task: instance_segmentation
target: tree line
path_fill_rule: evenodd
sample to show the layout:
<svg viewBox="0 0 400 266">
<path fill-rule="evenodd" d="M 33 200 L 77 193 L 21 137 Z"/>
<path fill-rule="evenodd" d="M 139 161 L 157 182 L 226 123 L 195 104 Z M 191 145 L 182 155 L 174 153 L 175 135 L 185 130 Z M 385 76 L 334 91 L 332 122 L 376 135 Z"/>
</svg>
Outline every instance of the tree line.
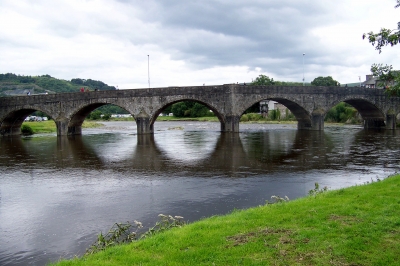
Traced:
<svg viewBox="0 0 400 266">
<path fill-rule="evenodd" d="M 90 79 L 84 79 L 76 78 L 69 80 L 63 80 L 55 78 L 47 74 L 39 76 L 30 76 L 18 75 L 11 73 L 7 73 L 5 74 L 0 74 L 0 88 L 5 87 L 7 88 L 11 85 L 17 85 L 21 84 L 26 85 L 35 85 L 39 87 L 41 91 L 53 92 L 54 93 L 75 92 L 79 91 L 82 86 L 90 90 L 116 90 L 115 86 L 110 86 L 101 81 L 94 80 Z"/>
</svg>

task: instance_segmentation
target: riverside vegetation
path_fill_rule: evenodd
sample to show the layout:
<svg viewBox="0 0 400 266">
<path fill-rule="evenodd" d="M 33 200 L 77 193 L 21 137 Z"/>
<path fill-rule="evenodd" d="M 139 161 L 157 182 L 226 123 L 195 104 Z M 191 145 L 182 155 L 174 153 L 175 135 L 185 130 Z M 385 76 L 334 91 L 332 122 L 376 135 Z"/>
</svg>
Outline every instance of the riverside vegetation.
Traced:
<svg viewBox="0 0 400 266">
<path fill-rule="evenodd" d="M 144 239 L 127 244 L 114 246 L 97 253 L 79 258 L 61 261 L 51 265 L 220 265 L 397 265 L 400 252 L 400 201 L 398 194 L 400 187 L 400 175 L 387 178 L 382 181 L 378 180 L 368 184 L 330 191 L 325 188 L 321 189 L 317 186 L 309 192 L 309 196 L 291 201 L 285 197 L 273 196 L 274 204 L 268 202 L 264 205 L 246 210 L 235 210 L 228 215 L 211 217 L 180 227 L 158 233 Z"/>
<path fill-rule="evenodd" d="M 50 120 L 46 121 L 36 122 L 24 122 L 21 127 L 21 133 L 24 135 L 29 135 L 41 133 L 53 133 L 57 131 L 56 125 L 54 121 Z M 83 128 L 93 128 L 102 126 L 102 124 L 97 122 L 91 121 L 85 121 L 82 125 Z"/>
</svg>

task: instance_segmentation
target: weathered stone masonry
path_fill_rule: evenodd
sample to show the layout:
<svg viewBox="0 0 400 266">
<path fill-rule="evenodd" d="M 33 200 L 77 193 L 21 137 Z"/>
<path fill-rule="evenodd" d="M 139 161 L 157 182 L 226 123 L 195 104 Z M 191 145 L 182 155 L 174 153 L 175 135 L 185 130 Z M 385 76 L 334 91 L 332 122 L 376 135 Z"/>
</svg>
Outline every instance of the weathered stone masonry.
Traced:
<svg viewBox="0 0 400 266">
<path fill-rule="evenodd" d="M 324 118 L 329 109 L 341 102 L 347 102 L 358 110 L 364 121 L 364 128 L 378 128 L 395 129 L 396 117 L 399 113 L 400 97 L 388 97 L 383 90 L 354 87 L 350 88 L 336 87 L 311 87 L 248 86 L 233 84 L 227 85 L 187 87 L 175 87 L 123 90 L 67 93 L 9 97 L 0 97 L 0 135 L 5 136 L 21 134 L 20 127 L 25 118 L 34 111 L 42 111 L 53 118 L 57 126 L 57 135 L 68 135 L 81 134 L 81 126 L 86 116 L 95 109 L 106 104 L 112 104 L 122 107 L 133 115 L 136 121 L 138 134 L 148 134 L 154 132 L 154 122 L 163 109 L 169 105 L 184 100 L 193 100 L 206 105 L 216 114 L 221 124 L 221 132 L 238 132 L 240 117 L 247 108 L 262 100 L 274 100 L 286 106 L 295 116 L 298 122 L 298 129 L 317 130 L 324 130 Z"/>
</svg>

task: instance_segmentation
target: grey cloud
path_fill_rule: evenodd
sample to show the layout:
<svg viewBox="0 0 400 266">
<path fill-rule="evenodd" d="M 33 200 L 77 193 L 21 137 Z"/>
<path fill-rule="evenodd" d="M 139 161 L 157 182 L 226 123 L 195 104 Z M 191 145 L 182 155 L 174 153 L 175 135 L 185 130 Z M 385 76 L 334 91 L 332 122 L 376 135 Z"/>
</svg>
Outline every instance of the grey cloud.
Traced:
<svg viewBox="0 0 400 266">
<path fill-rule="evenodd" d="M 247 65 L 251 68 L 260 67 L 264 70 L 275 71 L 279 69 L 285 69 L 282 74 L 287 74 L 287 62 L 300 63 L 302 53 L 312 47 L 314 55 L 318 57 L 324 54 L 324 48 L 312 44 L 318 44 L 318 40 L 310 41 L 312 37 L 310 33 L 315 26 L 327 25 L 337 19 L 328 13 L 330 8 L 329 4 L 311 1 L 170 1 L 151 1 L 141 4 L 137 1 L 120 1 L 129 4 L 135 5 L 144 11 L 139 19 L 158 25 L 157 32 L 148 32 L 148 34 L 157 36 L 159 44 L 164 49 L 171 51 L 172 59 L 185 60 L 192 68 L 207 68 L 214 65 L 222 66 Z M 282 58 L 282 63 L 275 62 L 272 67 L 268 60 Z"/>
</svg>

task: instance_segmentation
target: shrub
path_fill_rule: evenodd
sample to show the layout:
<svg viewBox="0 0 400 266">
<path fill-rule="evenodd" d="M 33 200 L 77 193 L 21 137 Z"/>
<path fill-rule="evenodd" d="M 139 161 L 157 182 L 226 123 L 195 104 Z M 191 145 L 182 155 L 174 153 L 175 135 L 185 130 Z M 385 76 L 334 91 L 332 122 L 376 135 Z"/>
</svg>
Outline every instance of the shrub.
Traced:
<svg viewBox="0 0 400 266">
<path fill-rule="evenodd" d="M 249 118 L 247 114 L 245 114 L 241 116 L 240 120 L 241 122 L 245 122 L 249 121 Z"/>
<path fill-rule="evenodd" d="M 22 135 L 33 135 L 34 133 L 32 128 L 28 125 L 24 124 L 23 126 L 22 124 L 21 131 Z"/>
</svg>

